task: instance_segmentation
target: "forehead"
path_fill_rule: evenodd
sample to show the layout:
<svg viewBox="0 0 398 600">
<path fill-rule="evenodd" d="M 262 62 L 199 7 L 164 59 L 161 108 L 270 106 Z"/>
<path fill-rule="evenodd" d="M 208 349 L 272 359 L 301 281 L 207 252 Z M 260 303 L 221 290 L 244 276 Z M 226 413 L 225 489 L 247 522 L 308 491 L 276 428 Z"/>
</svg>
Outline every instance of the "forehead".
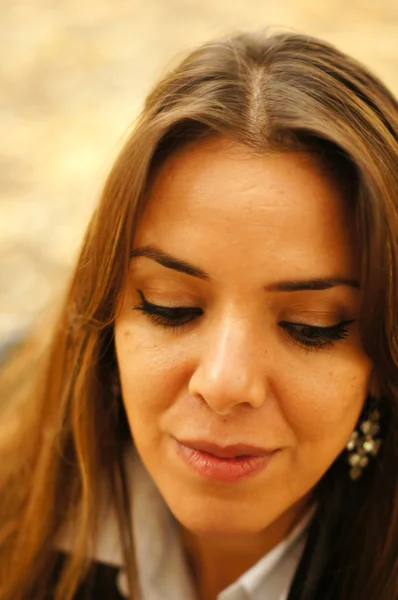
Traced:
<svg viewBox="0 0 398 600">
<path fill-rule="evenodd" d="M 245 147 L 224 139 L 207 139 L 194 143 L 170 156 L 155 174 L 148 192 L 146 209 L 138 228 L 135 245 L 158 244 L 171 253 L 198 261 L 207 260 L 209 253 L 240 257 L 241 265 L 256 260 L 276 260 L 280 268 L 285 262 L 306 273 L 309 267 L 323 264 L 330 270 L 341 271 L 342 267 L 351 274 L 355 269 L 355 240 L 352 215 L 349 207 L 338 186 L 314 158 L 303 154 L 275 153 L 263 156 L 256 155 Z"/>
</svg>

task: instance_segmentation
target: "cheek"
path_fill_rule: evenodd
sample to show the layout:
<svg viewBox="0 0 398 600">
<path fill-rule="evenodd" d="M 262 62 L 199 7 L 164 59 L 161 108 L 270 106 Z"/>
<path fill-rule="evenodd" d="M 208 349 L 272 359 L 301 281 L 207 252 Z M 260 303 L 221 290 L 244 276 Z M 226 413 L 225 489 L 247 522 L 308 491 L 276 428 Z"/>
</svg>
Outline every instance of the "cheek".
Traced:
<svg viewBox="0 0 398 600">
<path fill-rule="evenodd" d="M 187 378 L 184 367 L 184 354 L 177 344 L 170 344 L 166 352 L 164 346 L 156 341 L 156 335 L 153 339 L 138 328 L 130 326 L 122 321 L 115 324 L 115 344 L 123 395 L 123 400 L 132 432 L 135 437 L 145 431 L 145 435 L 151 437 L 151 430 L 155 436 L 163 415 L 178 396 Z"/>
<path fill-rule="evenodd" d="M 348 357 L 341 356 L 321 358 L 318 362 L 314 361 L 311 369 L 305 369 L 285 370 L 284 377 L 278 378 L 279 384 L 277 394 L 280 400 L 280 407 L 285 420 L 293 431 L 299 444 L 311 444 L 322 441 L 339 444 L 344 443 L 355 426 L 367 395 L 371 368 L 370 360 L 361 352 L 356 352 Z"/>
</svg>

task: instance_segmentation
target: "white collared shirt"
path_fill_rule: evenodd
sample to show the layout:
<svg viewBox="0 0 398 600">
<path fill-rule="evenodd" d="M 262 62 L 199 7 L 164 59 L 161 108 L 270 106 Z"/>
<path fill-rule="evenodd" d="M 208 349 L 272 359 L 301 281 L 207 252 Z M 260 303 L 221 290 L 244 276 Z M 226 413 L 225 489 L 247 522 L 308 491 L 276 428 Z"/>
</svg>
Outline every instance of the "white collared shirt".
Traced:
<svg viewBox="0 0 398 600">
<path fill-rule="evenodd" d="M 141 595 L 141 600 L 162 600 L 166 599 L 181 600 L 197 600 L 196 594 L 180 539 L 178 527 L 175 520 L 141 461 L 135 452 L 126 455 L 126 471 L 131 479 L 130 486 L 133 507 L 132 520 Z M 312 510 L 285 539 L 263 557 L 232 584 L 218 594 L 217 600 L 287 600 L 288 593 L 306 541 L 308 525 L 313 515 Z M 127 578 L 123 569 L 124 565 L 119 539 L 116 515 L 111 504 L 106 502 L 100 518 L 101 527 L 92 554 L 93 559 L 121 568 L 116 582 L 120 592 L 124 597 L 129 598 Z M 65 550 L 70 548 L 71 532 L 65 531 L 57 546 Z"/>
</svg>

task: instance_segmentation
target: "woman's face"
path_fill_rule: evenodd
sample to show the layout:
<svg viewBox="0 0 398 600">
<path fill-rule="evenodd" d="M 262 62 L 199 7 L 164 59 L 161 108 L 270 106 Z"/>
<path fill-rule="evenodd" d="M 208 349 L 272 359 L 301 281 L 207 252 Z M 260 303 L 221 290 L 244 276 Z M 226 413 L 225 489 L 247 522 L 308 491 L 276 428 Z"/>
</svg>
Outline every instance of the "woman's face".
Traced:
<svg viewBox="0 0 398 600">
<path fill-rule="evenodd" d="M 311 157 L 295 154 L 254 155 L 246 148 L 222 139 L 209 139 L 195 143 L 169 157 L 157 173 L 149 191 L 147 207 L 137 231 L 128 282 L 114 330 L 124 402 L 135 446 L 160 492 L 179 522 L 190 531 L 206 533 L 258 533 L 300 504 L 344 448 L 360 414 L 370 384 L 371 364 L 361 346 L 356 322 L 360 304 L 355 241 L 349 210 L 337 187 Z"/>
</svg>

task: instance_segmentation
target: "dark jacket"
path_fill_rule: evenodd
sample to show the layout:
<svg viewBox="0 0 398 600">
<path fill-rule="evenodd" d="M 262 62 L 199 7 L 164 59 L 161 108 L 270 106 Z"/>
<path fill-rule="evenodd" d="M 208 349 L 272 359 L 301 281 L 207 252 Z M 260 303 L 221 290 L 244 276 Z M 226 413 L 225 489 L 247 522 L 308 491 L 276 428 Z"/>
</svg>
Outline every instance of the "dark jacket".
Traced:
<svg viewBox="0 0 398 600">
<path fill-rule="evenodd" d="M 73 600 L 126 600 L 126 598 L 119 593 L 116 580 L 119 572 L 119 568 L 106 564 L 98 562 L 92 562 L 88 574 L 76 593 Z M 50 587 L 45 600 L 53 600 L 54 594 L 54 590 L 64 563 L 66 556 L 63 552 L 59 552 L 56 559 L 55 566 L 52 573 Z"/>
</svg>

